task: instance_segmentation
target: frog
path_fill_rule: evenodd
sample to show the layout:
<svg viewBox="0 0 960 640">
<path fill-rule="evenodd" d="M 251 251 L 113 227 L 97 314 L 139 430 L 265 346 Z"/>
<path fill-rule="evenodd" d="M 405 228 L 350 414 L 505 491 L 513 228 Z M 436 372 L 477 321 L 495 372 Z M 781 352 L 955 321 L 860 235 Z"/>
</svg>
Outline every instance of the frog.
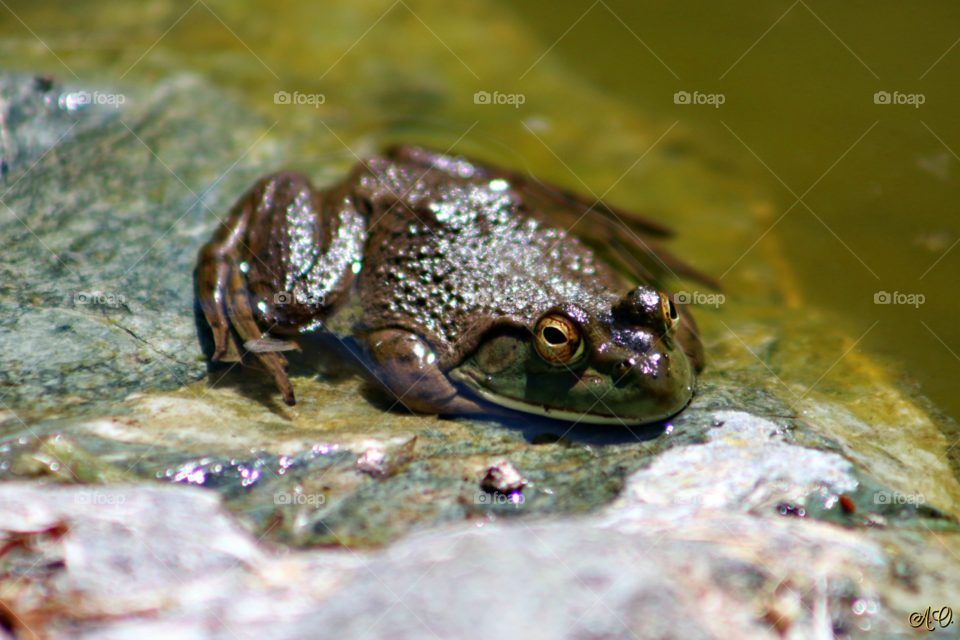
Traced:
<svg viewBox="0 0 960 640">
<path fill-rule="evenodd" d="M 287 405 L 296 405 L 285 353 L 300 350 L 306 336 L 321 334 L 347 344 L 378 385 L 412 411 L 445 415 L 479 414 L 539 416 L 574 423 L 633 426 L 667 420 L 690 403 L 705 356 L 694 318 L 661 285 L 660 275 L 633 258 L 640 254 L 661 269 L 704 280 L 709 279 L 665 252 L 654 240 L 671 234 L 664 225 L 523 174 L 466 157 L 403 144 L 358 162 L 342 182 L 319 190 L 301 172 L 285 171 L 261 177 L 237 202 L 199 252 L 195 278 L 196 299 L 213 341 L 211 360 L 259 369 L 272 379 Z M 593 249 L 585 237 L 600 233 L 633 268 L 633 277 Z M 625 237 L 637 251 L 624 250 Z"/>
</svg>

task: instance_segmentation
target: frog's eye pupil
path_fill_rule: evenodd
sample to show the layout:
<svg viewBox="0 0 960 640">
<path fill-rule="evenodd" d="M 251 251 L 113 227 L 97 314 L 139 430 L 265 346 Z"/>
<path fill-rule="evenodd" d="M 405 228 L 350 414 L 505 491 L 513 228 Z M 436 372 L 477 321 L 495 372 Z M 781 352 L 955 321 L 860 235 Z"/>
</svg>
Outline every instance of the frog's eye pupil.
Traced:
<svg viewBox="0 0 960 640">
<path fill-rule="evenodd" d="M 573 321 L 561 314 L 550 314 L 540 319 L 535 332 L 535 341 L 537 350 L 544 359 L 551 364 L 559 366 L 576 361 L 584 352 L 584 345 L 581 339 L 579 329 Z"/>
<path fill-rule="evenodd" d="M 671 320 L 677 320 L 679 317 L 678 312 L 673 301 L 668 299 L 669 305 L 669 311 Z"/>
<path fill-rule="evenodd" d="M 567 342 L 567 337 L 560 329 L 551 326 L 544 329 L 542 335 L 547 342 L 552 345 L 561 345 Z"/>
</svg>

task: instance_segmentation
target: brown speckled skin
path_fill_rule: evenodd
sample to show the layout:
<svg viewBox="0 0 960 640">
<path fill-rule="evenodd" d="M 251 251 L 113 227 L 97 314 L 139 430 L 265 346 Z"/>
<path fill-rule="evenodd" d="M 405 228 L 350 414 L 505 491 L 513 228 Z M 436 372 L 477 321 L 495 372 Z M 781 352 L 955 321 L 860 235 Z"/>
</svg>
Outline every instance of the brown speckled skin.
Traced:
<svg viewBox="0 0 960 640">
<path fill-rule="evenodd" d="M 630 292 L 628 283 L 578 239 L 556 227 L 556 212 L 594 213 L 578 197 L 547 189 L 513 173 L 407 146 L 359 165 L 342 184 L 327 191 L 315 191 L 304 177 L 292 172 L 266 177 L 241 199 L 211 241 L 201 251 L 197 274 L 197 294 L 217 344 L 213 360 L 238 360 L 249 348 L 271 374 L 291 405 L 294 396 L 284 371 L 286 361 L 280 353 L 250 346 L 268 333 L 281 338 L 319 329 L 363 342 L 382 382 L 414 410 L 454 413 L 490 410 L 490 406 L 444 375 L 465 362 L 498 329 L 532 330 L 546 313 L 561 313 L 578 321 L 595 354 L 574 376 L 604 376 L 630 357 L 663 350 L 665 375 L 650 377 L 650 393 L 664 395 L 665 416 L 689 401 L 669 398 L 681 377 L 702 366 L 702 351 L 692 319 L 681 307 L 680 330 L 663 328 L 655 290 L 648 287 Z M 670 349 L 690 359 L 691 366 L 670 365 Z M 643 307 L 637 292 L 649 292 Z M 609 407 L 600 413 L 620 415 Z"/>
<path fill-rule="evenodd" d="M 424 173 L 420 165 L 409 163 L 399 165 L 390 160 L 376 159 L 369 162 L 371 173 L 362 178 L 360 192 L 373 203 L 373 220 L 380 220 L 369 232 L 368 251 L 359 282 L 364 311 L 362 330 L 396 326 L 421 335 L 435 350 L 442 369 L 451 368 L 476 347 L 482 335 L 496 323 L 516 323 L 531 327 L 539 317 L 557 305 L 574 304 L 594 314 L 608 314 L 626 285 L 607 265 L 595 261 L 591 252 L 574 237 L 550 226 L 544 215 L 513 189 L 493 193 L 487 188 L 492 179 L 482 174 L 464 178 L 435 170 L 415 182 Z M 398 202 L 390 191 L 407 194 Z"/>
</svg>

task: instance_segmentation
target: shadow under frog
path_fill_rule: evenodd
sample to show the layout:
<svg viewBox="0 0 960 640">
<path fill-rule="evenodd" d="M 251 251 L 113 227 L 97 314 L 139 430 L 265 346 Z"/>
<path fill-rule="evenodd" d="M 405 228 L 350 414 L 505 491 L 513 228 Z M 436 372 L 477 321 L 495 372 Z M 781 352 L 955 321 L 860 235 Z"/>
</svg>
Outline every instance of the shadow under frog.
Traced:
<svg viewBox="0 0 960 640">
<path fill-rule="evenodd" d="M 708 281 L 636 234 L 664 235 L 666 230 L 655 223 L 560 190 L 515 173 L 414 147 L 402 147 L 358 165 L 342 184 L 317 191 L 304 176 L 290 171 L 265 177 L 243 196 L 200 252 L 196 276 L 196 296 L 213 338 L 212 362 L 238 362 L 268 371 L 289 406 L 296 403 L 283 352 L 317 347 L 313 335 L 342 343 L 344 357 L 356 360 L 376 382 L 411 410 L 443 414 L 531 414 L 587 425 L 634 425 L 661 421 L 680 411 L 690 400 L 704 356 L 692 316 L 656 287 L 656 279 L 645 269 L 638 275 L 643 284 L 634 288 L 579 239 L 556 225 L 563 213 L 582 227 L 581 235 L 610 225 L 610 216 L 630 221 L 632 239 L 667 269 Z"/>
</svg>

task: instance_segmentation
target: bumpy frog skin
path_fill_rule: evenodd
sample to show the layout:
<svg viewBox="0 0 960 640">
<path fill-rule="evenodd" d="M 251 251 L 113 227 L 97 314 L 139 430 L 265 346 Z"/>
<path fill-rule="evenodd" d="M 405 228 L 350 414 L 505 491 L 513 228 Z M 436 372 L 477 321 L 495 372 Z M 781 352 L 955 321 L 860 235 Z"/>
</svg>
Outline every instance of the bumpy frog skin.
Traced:
<svg viewBox="0 0 960 640">
<path fill-rule="evenodd" d="M 558 211 L 591 226 L 597 213 L 583 198 L 541 184 L 514 173 L 412 147 L 403 147 L 359 165 L 341 185 L 318 192 L 304 176 L 289 171 L 263 178 L 239 202 L 200 253 L 196 279 L 197 296 L 215 339 L 214 361 L 238 362 L 267 369 L 290 406 L 295 403 L 282 351 L 297 348 L 296 336 L 323 331 L 356 343 L 375 378 L 412 410 L 444 414 L 524 412 L 584 423 L 633 425 L 666 419 L 688 404 L 703 357 L 692 318 L 649 282 L 634 288 L 578 239 L 555 226 Z M 663 228 L 632 216 L 633 224 L 652 233 L 663 233 Z"/>
</svg>

